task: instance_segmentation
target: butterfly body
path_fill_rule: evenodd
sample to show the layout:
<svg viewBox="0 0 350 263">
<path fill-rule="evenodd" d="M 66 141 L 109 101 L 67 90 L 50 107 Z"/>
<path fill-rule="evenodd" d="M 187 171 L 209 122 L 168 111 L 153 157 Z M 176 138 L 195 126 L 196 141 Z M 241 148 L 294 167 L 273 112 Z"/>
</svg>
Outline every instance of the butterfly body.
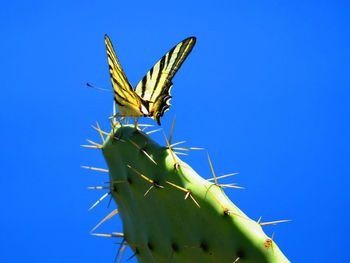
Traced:
<svg viewBox="0 0 350 263">
<path fill-rule="evenodd" d="M 170 92 L 172 85 L 171 80 L 186 58 L 191 51 L 196 41 L 197 40 L 193 37 L 188 38 L 178 44 L 159 60 L 153 68 L 151 69 L 134 89 L 128 81 L 123 71 L 117 58 L 110 40 L 106 34 L 105 40 L 110 73 L 114 92 L 114 98 L 119 112 L 116 116 L 127 117 L 139 117 L 143 116 L 153 118 L 160 126 L 160 119 L 164 113 L 170 107 L 169 100 L 172 98 Z"/>
</svg>

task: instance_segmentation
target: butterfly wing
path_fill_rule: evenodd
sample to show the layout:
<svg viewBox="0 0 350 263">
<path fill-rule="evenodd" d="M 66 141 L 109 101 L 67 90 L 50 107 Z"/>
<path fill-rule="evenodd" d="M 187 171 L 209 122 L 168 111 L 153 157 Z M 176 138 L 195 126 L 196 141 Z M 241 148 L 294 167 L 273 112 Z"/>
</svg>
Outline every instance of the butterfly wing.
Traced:
<svg viewBox="0 0 350 263">
<path fill-rule="evenodd" d="M 143 112 L 141 112 L 141 105 L 143 105 L 139 96 L 136 94 L 131 85 L 128 81 L 123 71 L 115 53 L 111 42 L 108 36 L 105 34 L 105 41 L 107 52 L 108 61 L 110 74 L 114 92 L 114 98 L 119 111 L 120 116 L 132 117 L 130 116 L 138 117 L 143 115 Z"/>
<path fill-rule="evenodd" d="M 191 51 L 196 41 L 196 37 L 190 37 L 179 43 L 160 59 L 154 67 L 150 70 L 136 87 L 135 90 L 136 94 L 143 99 L 148 106 L 149 115 L 160 125 L 160 119 L 164 113 L 170 107 L 169 101 L 171 98 L 170 90 L 172 86 L 172 79 L 180 67 Z"/>
</svg>

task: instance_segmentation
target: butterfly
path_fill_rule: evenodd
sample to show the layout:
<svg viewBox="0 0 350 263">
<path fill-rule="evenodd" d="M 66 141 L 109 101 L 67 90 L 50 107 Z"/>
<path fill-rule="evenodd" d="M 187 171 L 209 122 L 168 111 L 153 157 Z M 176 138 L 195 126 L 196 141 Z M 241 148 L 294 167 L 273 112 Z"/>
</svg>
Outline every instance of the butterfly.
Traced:
<svg viewBox="0 0 350 263">
<path fill-rule="evenodd" d="M 143 116 L 153 118 L 160 126 L 160 119 L 170 106 L 169 100 L 172 98 L 170 91 L 173 84 L 172 79 L 191 51 L 196 41 L 196 37 L 189 37 L 178 44 L 167 53 L 155 64 L 134 89 L 127 79 L 118 60 L 109 37 L 105 34 L 105 39 L 109 68 L 114 94 L 114 99 L 119 112 L 115 117 L 139 117 Z"/>
</svg>

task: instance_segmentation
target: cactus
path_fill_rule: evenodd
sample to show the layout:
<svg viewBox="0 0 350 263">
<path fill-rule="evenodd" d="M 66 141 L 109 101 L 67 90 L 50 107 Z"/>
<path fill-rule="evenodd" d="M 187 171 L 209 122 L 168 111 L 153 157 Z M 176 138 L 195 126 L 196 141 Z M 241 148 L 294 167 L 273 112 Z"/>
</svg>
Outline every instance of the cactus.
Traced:
<svg viewBox="0 0 350 263">
<path fill-rule="evenodd" d="M 96 234 L 98 235 L 122 238 L 121 247 L 121 256 L 126 246 L 130 246 L 139 262 L 146 263 L 178 262 L 183 263 L 191 262 L 211 263 L 218 262 L 222 263 L 269 262 L 289 262 L 272 239 L 265 235 L 261 226 L 283 221 L 264 223 L 257 222 L 249 218 L 228 199 L 222 188 L 229 185 L 219 185 L 216 176 L 211 180 L 206 180 L 201 177 L 187 164 L 180 160 L 170 144 L 171 135 L 166 147 L 161 146 L 152 140 L 146 133 L 132 125 L 122 125 L 118 122 L 114 124 L 110 134 L 101 131 L 98 125 L 97 129 L 101 134 L 104 144 L 100 145 L 95 143 L 90 147 L 101 148 L 109 169 L 110 182 L 108 187 L 102 187 L 109 190 L 119 208 L 105 218 L 99 225 L 118 213 L 122 219 L 124 233 Z M 102 133 L 108 135 L 106 141 Z"/>
</svg>

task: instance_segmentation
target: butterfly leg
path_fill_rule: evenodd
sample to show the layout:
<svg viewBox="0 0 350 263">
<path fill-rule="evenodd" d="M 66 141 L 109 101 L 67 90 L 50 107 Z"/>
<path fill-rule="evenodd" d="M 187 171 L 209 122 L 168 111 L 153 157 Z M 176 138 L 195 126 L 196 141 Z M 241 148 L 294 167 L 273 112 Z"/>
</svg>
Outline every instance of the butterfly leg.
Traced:
<svg viewBox="0 0 350 263">
<path fill-rule="evenodd" d="M 135 130 L 137 130 L 139 128 L 140 130 L 140 128 L 137 124 L 139 118 L 135 118 L 133 115 L 134 125 Z"/>
<path fill-rule="evenodd" d="M 109 119 L 117 119 L 117 122 L 115 126 L 119 124 L 121 128 L 123 127 L 122 122 L 125 118 L 118 113 L 119 114 L 115 114 L 115 115 L 110 117 Z M 120 138 L 123 136 L 123 129 L 121 129 L 121 133 L 119 137 L 113 136 L 113 139 L 116 139 L 123 142 L 125 141 Z M 121 117 L 121 119 L 118 118 Z"/>
</svg>

